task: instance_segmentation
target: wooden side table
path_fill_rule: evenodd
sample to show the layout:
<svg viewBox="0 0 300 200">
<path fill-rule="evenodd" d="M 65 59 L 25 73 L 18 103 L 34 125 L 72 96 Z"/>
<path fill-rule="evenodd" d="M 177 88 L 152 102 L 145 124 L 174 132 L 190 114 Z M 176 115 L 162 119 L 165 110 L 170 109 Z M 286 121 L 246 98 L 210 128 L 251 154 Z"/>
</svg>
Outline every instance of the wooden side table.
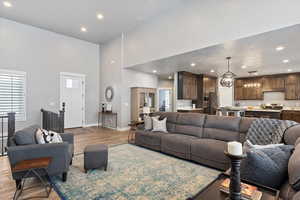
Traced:
<svg viewBox="0 0 300 200">
<path fill-rule="evenodd" d="M 135 133 L 137 129 L 137 126 L 142 124 L 145 122 L 141 121 L 133 121 L 127 125 L 130 126 L 130 129 L 128 137 L 128 143 L 134 144 L 135 142 Z"/>
<path fill-rule="evenodd" d="M 45 189 L 46 195 L 44 196 L 39 196 L 29 197 L 32 198 L 48 198 L 52 190 L 52 184 L 48 182 L 48 180 L 44 180 L 44 178 L 38 173 L 42 171 L 45 175 L 47 179 L 49 179 L 47 169 L 49 166 L 51 162 L 52 158 L 50 157 L 44 157 L 42 158 L 38 158 L 29 160 L 25 160 L 17 163 L 17 164 L 12 167 L 12 172 L 24 172 L 25 174 L 22 178 L 22 179 L 18 184 L 16 188 L 16 190 L 14 194 L 13 200 L 17 200 L 21 195 L 24 190 L 32 188 L 33 186 L 28 188 L 24 188 L 25 182 L 26 184 L 26 179 L 30 177 L 32 175 L 36 176 L 44 187 Z"/>
<path fill-rule="evenodd" d="M 225 200 L 228 198 L 228 194 L 225 193 L 220 191 L 220 186 L 223 181 L 227 178 L 231 177 L 227 174 L 222 173 L 222 174 L 218 175 L 220 176 L 203 189 L 197 194 L 193 197 L 188 198 L 187 200 Z M 279 191 L 274 189 L 259 185 L 243 180 L 240 180 L 244 183 L 252 185 L 257 187 L 260 192 L 261 190 L 262 194 L 261 200 L 279 200 Z"/>
</svg>

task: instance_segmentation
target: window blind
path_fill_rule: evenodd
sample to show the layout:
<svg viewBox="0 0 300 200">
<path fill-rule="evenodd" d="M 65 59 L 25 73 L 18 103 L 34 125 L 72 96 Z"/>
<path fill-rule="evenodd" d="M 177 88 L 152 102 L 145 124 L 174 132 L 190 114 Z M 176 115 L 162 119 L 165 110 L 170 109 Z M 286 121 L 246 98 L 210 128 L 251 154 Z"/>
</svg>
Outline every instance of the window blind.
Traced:
<svg viewBox="0 0 300 200">
<path fill-rule="evenodd" d="M 26 90 L 26 72 L 0 70 L 0 113 L 1 115 L 5 115 L 9 112 L 15 112 L 16 114 L 16 120 L 23 121 L 27 120 L 26 119 L 26 104 L 25 100 L 26 96 L 25 92 Z"/>
</svg>

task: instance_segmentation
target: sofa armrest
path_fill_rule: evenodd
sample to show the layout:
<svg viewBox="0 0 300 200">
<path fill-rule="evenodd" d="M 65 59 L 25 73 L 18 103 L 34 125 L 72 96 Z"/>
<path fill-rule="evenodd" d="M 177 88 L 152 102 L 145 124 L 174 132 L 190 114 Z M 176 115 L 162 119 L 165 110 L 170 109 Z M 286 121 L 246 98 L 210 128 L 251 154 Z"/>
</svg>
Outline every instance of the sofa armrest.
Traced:
<svg viewBox="0 0 300 200">
<path fill-rule="evenodd" d="M 51 157 L 52 159 L 50 165 L 47 170 L 49 174 L 56 174 L 60 172 L 64 172 L 68 171 L 69 166 L 71 159 L 71 158 L 68 151 L 69 145 L 66 141 L 62 143 L 40 144 L 27 145 L 17 146 L 12 146 L 7 148 L 8 157 L 10 162 L 10 165 L 13 166 L 19 162 L 25 160 L 36 159 L 34 158 Z"/>
<path fill-rule="evenodd" d="M 74 144 L 74 137 L 73 133 L 62 133 L 60 134 L 64 142 L 68 142 L 70 144 Z"/>
</svg>

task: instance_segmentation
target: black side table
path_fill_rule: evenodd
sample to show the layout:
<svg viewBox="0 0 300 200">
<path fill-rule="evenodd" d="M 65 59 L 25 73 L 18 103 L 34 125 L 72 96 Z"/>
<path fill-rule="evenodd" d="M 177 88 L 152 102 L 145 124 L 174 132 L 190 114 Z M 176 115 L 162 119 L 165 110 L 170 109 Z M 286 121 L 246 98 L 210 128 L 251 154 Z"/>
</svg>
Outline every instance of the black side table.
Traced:
<svg viewBox="0 0 300 200">
<path fill-rule="evenodd" d="M 220 176 L 203 189 L 197 194 L 193 197 L 188 198 L 187 200 L 225 200 L 227 199 L 229 195 L 225 193 L 220 191 L 220 186 L 223 181 L 227 178 L 230 178 L 230 176 L 226 174 L 223 173 L 219 175 Z M 258 190 L 262 192 L 262 195 L 261 200 L 279 200 L 279 191 L 274 189 L 263 186 L 243 180 L 240 180 L 244 183 L 255 186 L 259 189 Z"/>
<path fill-rule="evenodd" d="M 13 200 L 17 200 L 21 195 L 24 190 L 29 189 L 34 187 L 34 186 L 26 188 L 24 188 L 26 181 L 26 179 L 33 176 L 37 177 L 40 182 L 44 186 L 46 194 L 45 196 L 36 196 L 27 198 L 25 199 L 38 198 L 48 198 L 52 190 L 52 184 L 48 182 L 49 178 L 48 174 L 47 169 L 51 162 L 52 158 L 50 157 L 43 157 L 45 158 L 40 158 L 28 160 L 26 160 L 19 162 L 12 168 L 12 172 L 21 172 L 25 173 L 21 180 L 16 187 L 16 190 L 14 194 Z M 43 172 L 44 177 L 39 173 Z M 45 177 L 47 178 L 48 180 L 45 180 Z"/>
</svg>

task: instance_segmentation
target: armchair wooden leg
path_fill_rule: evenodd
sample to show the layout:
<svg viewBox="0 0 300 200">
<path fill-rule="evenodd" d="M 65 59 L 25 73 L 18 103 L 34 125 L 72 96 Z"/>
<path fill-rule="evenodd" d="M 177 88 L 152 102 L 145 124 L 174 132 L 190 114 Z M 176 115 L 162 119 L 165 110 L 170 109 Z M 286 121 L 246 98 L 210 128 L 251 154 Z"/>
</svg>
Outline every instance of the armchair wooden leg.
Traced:
<svg viewBox="0 0 300 200">
<path fill-rule="evenodd" d="M 19 179 L 16 179 L 15 182 L 16 183 L 16 187 L 17 189 L 21 189 L 21 181 L 23 180 Z"/>
<path fill-rule="evenodd" d="M 73 159 L 71 159 L 70 164 L 71 166 L 73 162 Z"/>
<path fill-rule="evenodd" d="M 67 181 L 67 172 L 64 172 L 62 175 L 62 181 L 65 182 Z"/>
</svg>

